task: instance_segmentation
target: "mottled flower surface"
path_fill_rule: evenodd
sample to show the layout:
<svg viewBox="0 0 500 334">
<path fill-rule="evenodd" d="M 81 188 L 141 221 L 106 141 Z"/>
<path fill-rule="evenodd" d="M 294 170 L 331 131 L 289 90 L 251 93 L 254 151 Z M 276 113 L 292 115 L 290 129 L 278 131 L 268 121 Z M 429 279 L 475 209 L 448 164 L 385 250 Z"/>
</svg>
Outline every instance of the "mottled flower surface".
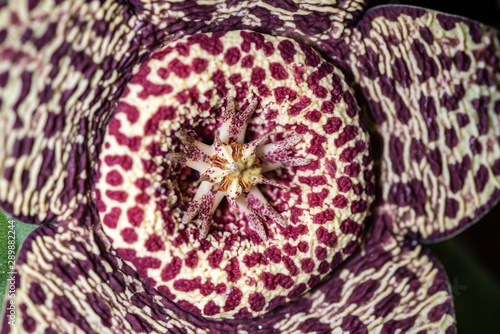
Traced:
<svg viewBox="0 0 500 334">
<path fill-rule="evenodd" d="M 96 185 L 103 230 L 112 240 L 112 248 L 137 270 L 140 276 L 182 307 L 198 314 L 217 317 L 249 317 L 258 315 L 299 296 L 312 287 L 356 249 L 368 207 L 374 194 L 371 158 L 368 153 L 368 133 L 360 125 L 357 105 L 342 73 L 324 60 L 310 48 L 288 39 L 268 36 L 249 31 L 232 31 L 227 33 L 199 34 L 183 38 L 154 53 L 128 84 L 108 128 L 100 158 L 100 177 Z M 260 191 L 256 183 L 267 183 Z M 160 81 L 162 94 L 157 93 Z M 245 137 L 251 138 L 243 147 Z M 116 163 L 118 158 L 128 163 Z M 228 203 L 220 203 L 225 196 Z M 264 179 L 261 172 L 270 177 Z"/>
<path fill-rule="evenodd" d="M 289 1 L 168 2 L 170 1 L 13 1 L 0 7 L 0 204 L 5 211 L 22 221 L 41 224 L 24 243 L 16 265 L 16 327 L 4 316 L 2 332 L 71 333 L 164 333 L 169 332 L 316 333 L 455 333 L 455 321 L 448 280 L 438 262 L 417 243 L 441 240 L 461 231 L 489 210 L 500 198 L 500 37 L 497 31 L 470 20 L 414 7 L 386 6 L 363 12 L 364 1 L 293 2 Z M 264 200 L 285 220 L 286 227 L 268 215 L 262 222 L 266 237 L 253 228 L 243 202 L 241 208 L 222 201 L 214 212 L 210 228 L 200 236 L 203 217 L 181 222 L 201 184 L 196 170 L 171 156 L 189 150 L 186 140 L 212 145 L 232 102 L 239 113 L 258 101 L 240 144 L 249 143 L 274 129 L 263 146 L 300 133 L 301 141 L 287 147 L 287 157 L 308 159 L 308 165 L 282 166 L 264 176 L 292 191 L 266 184 L 256 187 Z M 364 219 L 374 195 L 370 216 Z"/>
</svg>

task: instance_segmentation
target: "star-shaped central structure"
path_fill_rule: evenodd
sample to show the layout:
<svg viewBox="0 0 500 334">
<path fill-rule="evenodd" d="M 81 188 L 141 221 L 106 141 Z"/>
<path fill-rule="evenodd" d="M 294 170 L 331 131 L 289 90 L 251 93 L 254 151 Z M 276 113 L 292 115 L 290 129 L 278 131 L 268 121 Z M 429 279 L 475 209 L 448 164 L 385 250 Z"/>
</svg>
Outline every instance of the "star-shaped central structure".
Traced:
<svg viewBox="0 0 500 334">
<path fill-rule="evenodd" d="M 238 207 L 245 214 L 251 226 L 257 233 L 264 242 L 267 238 L 263 223 L 267 217 L 286 228 L 286 221 L 267 201 L 258 188 L 257 184 L 267 184 L 290 190 L 289 188 L 264 177 L 263 173 L 283 167 L 308 165 L 309 159 L 290 157 L 288 149 L 294 146 L 302 140 L 302 135 L 294 134 L 276 143 L 262 144 L 276 131 L 273 130 L 253 141 L 245 144 L 244 139 L 247 125 L 258 104 L 258 100 L 254 98 L 243 112 L 237 113 L 233 99 L 229 97 L 222 115 L 222 123 L 212 145 L 208 145 L 196 140 L 185 132 L 179 132 L 177 135 L 183 145 L 182 153 L 174 153 L 166 155 L 168 159 L 197 170 L 201 175 L 199 180 L 200 184 L 193 200 L 182 218 L 182 223 L 186 224 L 190 222 L 197 216 L 201 219 L 200 234 L 200 239 L 207 236 L 212 216 L 225 195 L 236 216 Z"/>
</svg>

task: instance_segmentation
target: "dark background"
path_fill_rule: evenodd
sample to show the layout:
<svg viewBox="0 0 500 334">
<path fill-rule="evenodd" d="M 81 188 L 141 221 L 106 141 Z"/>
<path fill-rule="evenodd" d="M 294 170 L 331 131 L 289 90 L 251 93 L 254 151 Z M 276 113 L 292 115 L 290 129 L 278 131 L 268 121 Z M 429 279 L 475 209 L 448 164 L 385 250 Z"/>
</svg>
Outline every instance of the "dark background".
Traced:
<svg viewBox="0 0 500 334">
<path fill-rule="evenodd" d="M 427 246 L 439 259 L 445 268 L 452 286 L 457 322 L 457 330 L 459 334 L 469 333 L 480 334 L 500 333 L 500 204 L 477 223 L 457 236 L 447 241 Z M 399 0 L 392 0 L 386 1 L 374 0 L 369 2 L 369 7 L 386 4 L 396 4 L 417 6 L 441 11 L 447 13 L 463 16 L 495 27 L 500 30 L 500 0 L 459 0 L 455 1 Z"/>
</svg>

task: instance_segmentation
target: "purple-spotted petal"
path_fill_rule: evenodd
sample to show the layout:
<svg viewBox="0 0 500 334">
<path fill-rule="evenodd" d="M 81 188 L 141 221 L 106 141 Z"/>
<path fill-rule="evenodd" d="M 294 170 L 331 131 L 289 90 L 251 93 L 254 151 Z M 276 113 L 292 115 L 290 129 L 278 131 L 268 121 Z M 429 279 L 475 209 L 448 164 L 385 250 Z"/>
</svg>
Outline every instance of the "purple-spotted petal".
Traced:
<svg viewBox="0 0 500 334">
<path fill-rule="evenodd" d="M 345 333 L 418 333 L 423 332 L 456 333 L 456 327 L 450 285 L 443 269 L 436 259 L 420 246 L 415 247 L 406 244 L 402 246 L 390 231 L 390 216 L 383 215 L 375 218 L 375 222 L 369 228 L 366 241 L 354 254 L 320 285 L 292 303 L 275 309 L 261 317 L 239 325 L 239 329 L 251 333 L 260 330 L 284 333 L 305 332 L 328 332 L 341 329 Z M 338 263 L 334 260 L 323 265 L 336 267 Z M 279 305 L 285 300 L 276 299 L 272 304 Z M 345 247 L 346 253 L 353 250 L 349 247 Z M 307 261 L 303 261 L 302 265 L 307 267 Z M 314 282 L 313 277 L 306 285 Z"/>
<path fill-rule="evenodd" d="M 24 221 L 37 223 L 59 219 L 58 215 L 69 216 L 87 197 L 89 172 L 95 165 L 102 140 L 102 132 L 107 122 L 113 104 L 122 92 L 133 66 L 143 60 L 147 52 L 158 45 L 157 41 L 148 37 L 158 31 L 152 24 L 136 16 L 132 8 L 108 1 L 98 6 L 77 1 L 68 6 L 69 2 L 47 7 L 30 0 L 30 5 L 13 1 L 0 9 L 0 56 L 2 64 L 0 68 L 0 107 L 2 111 L 0 126 L 0 206 L 8 213 Z M 137 111 L 129 108 L 129 118 L 137 117 Z"/>
<path fill-rule="evenodd" d="M 380 210 L 394 217 L 394 233 L 407 234 L 423 241 L 436 241 L 453 235 L 476 221 L 500 200 L 500 39 L 496 31 L 478 23 L 462 18 L 424 9 L 396 6 L 388 6 L 370 10 L 361 21 L 349 42 L 352 46 L 353 54 L 349 60 L 351 69 L 367 102 L 374 134 L 373 148 L 381 167 L 380 185 L 382 197 Z"/>
<path fill-rule="evenodd" d="M 455 323 L 449 283 L 441 267 L 434 258 L 420 247 L 401 246 L 385 226 L 391 224 L 389 216 L 379 216 L 369 230 L 368 241 L 325 281 L 299 299 L 280 307 L 287 300 L 283 297 L 276 298 L 267 306 L 262 296 L 257 293 L 250 296 L 248 308 L 255 311 L 266 307 L 274 310 L 259 318 L 217 321 L 198 316 L 203 311 L 188 302 L 179 301 L 178 306 L 166 298 L 171 296 L 168 289 L 155 290 L 146 282 L 141 281 L 137 273 L 117 257 L 99 230 L 90 226 L 92 219 L 64 223 L 65 233 L 60 233 L 55 226 L 43 226 L 28 238 L 22 248 L 16 268 L 16 327 L 8 326 L 5 318 L 2 334 L 16 328 L 24 332 L 58 333 L 74 331 L 88 333 L 144 332 L 146 333 L 189 330 L 196 332 L 209 331 L 215 333 L 260 332 L 286 333 L 307 332 L 328 332 L 336 328 L 349 333 L 389 332 L 419 332 L 425 330 L 429 332 L 455 333 Z M 121 252 L 123 257 L 135 264 L 139 274 L 156 268 L 160 265 L 154 258 L 141 256 L 132 248 Z M 291 299 L 297 297 L 311 285 L 315 285 L 318 278 L 313 277 L 308 281 L 298 285 L 288 294 Z M 170 271 L 164 273 L 166 278 L 176 277 L 178 264 L 173 260 Z M 338 263 L 335 258 L 324 263 L 321 267 L 337 267 Z M 311 264 L 305 259 L 299 264 L 305 269 Z M 342 228 L 348 230 L 356 225 L 345 224 Z M 344 252 L 352 252 L 354 247 L 345 247 Z M 208 304 L 203 312 L 209 312 L 212 304 Z M 249 314 L 241 311 L 243 317 Z"/>
<path fill-rule="evenodd" d="M 91 217 L 85 220 L 64 222 L 57 226 L 41 226 L 27 238 L 20 252 L 16 267 L 16 276 L 15 315 L 14 326 L 9 325 L 7 314 L 3 319 L 2 333 L 16 332 L 31 333 L 123 333 L 127 332 L 144 333 L 190 330 L 201 329 L 200 325 L 193 325 L 190 320 L 191 315 L 181 309 L 164 297 L 169 295 L 167 290 L 163 290 L 161 294 L 150 286 L 151 282 L 143 282 L 137 274 L 159 267 L 158 261 L 152 258 L 138 256 L 134 248 L 122 252 L 122 257 L 138 265 L 137 273 L 123 262 L 109 247 L 109 242 L 102 238 L 102 232 L 90 226 Z M 137 236 L 131 232 L 127 237 L 132 239 Z M 174 271 L 167 274 L 172 276 Z"/>
</svg>

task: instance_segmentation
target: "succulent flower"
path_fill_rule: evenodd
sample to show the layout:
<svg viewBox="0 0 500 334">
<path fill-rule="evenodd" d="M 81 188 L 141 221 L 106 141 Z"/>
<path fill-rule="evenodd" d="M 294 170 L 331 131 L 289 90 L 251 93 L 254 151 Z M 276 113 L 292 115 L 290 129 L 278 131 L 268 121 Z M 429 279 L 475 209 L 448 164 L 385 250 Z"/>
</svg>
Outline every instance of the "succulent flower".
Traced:
<svg viewBox="0 0 500 334">
<path fill-rule="evenodd" d="M 437 260 L 417 243 L 438 241 L 454 235 L 475 222 L 500 200 L 500 36 L 495 30 L 463 18 L 414 7 L 382 6 L 363 12 L 364 1 L 303 2 L 259 1 L 222 2 L 213 4 L 142 0 L 129 2 L 33 1 L 0 5 L 0 207 L 19 220 L 40 225 L 25 241 L 17 260 L 15 318 L 5 313 L 2 331 L 54 333 L 211 332 L 384 332 L 456 332 L 449 280 Z"/>
<path fill-rule="evenodd" d="M 278 142 L 265 145 L 262 143 L 275 131 L 270 131 L 265 135 L 247 144 L 243 143 L 247 125 L 258 103 L 257 99 L 252 100 L 247 108 L 241 113 L 236 112 L 233 98 L 228 98 L 227 105 L 222 117 L 223 122 L 220 129 L 220 135 L 216 131 L 213 145 L 209 146 L 182 133 L 178 135 L 184 146 L 183 152 L 168 154 L 167 158 L 198 171 L 201 175 L 199 181 L 201 183 L 191 203 L 180 221 L 185 224 L 190 222 L 197 214 L 202 218 L 200 233 L 200 238 L 206 238 L 212 215 L 225 195 L 235 214 L 239 205 L 256 232 L 263 241 L 268 240 L 261 221 L 267 216 L 283 227 L 287 226 L 286 220 L 277 213 L 264 197 L 256 185 L 265 184 L 276 186 L 290 191 L 290 188 L 265 178 L 262 174 L 281 167 L 304 166 L 311 162 L 306 159 L 289 157 L 286 150 L 294 146 L 301 140 L 302 136 L 298 134 L 294 134 Z"/>
</svg>

